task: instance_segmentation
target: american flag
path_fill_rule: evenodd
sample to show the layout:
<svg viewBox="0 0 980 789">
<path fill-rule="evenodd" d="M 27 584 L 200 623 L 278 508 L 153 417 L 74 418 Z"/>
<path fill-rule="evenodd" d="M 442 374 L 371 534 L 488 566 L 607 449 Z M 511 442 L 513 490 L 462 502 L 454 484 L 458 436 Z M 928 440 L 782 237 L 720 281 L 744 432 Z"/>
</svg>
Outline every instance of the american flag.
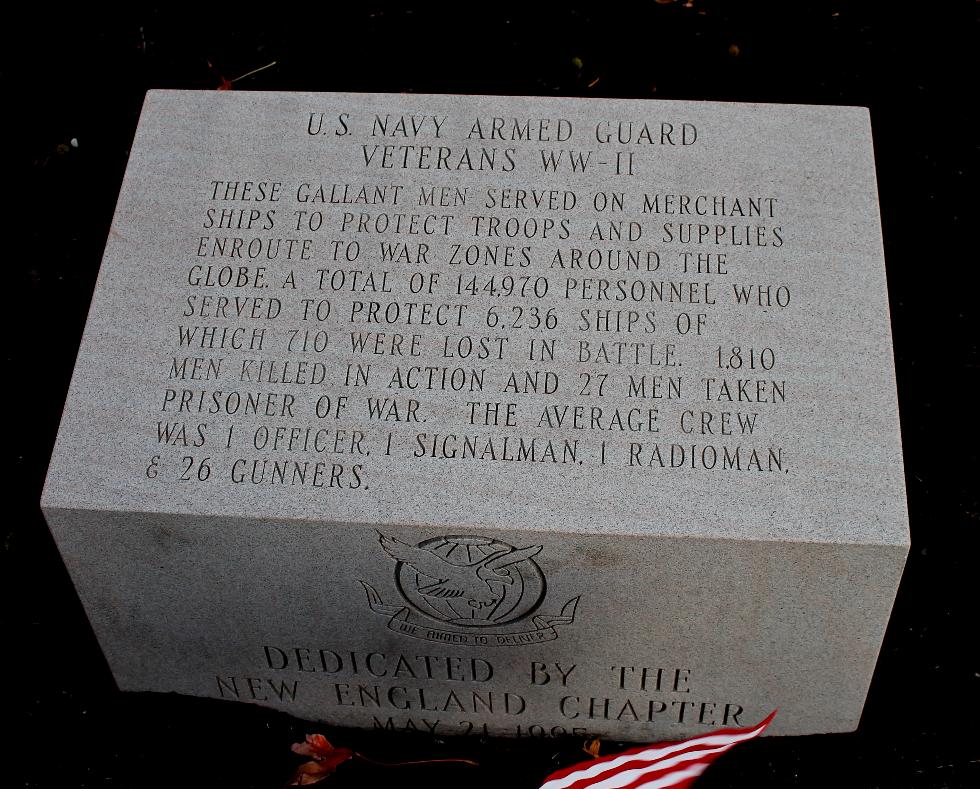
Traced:
<svg viewBox="0 0 980 789">
<path fill-rule="evenodd" d="M 638 786 L 647 789 L 683 789 L 690 786 L 714 760 L 737 744 L 758 736 L 765 730 L 776 715 L 775 711 L 755 727 L 739 729 L 724 729 L 682 741 L 659 743 L 580 763 L 551 774 L 539 789 L 633 789 Z"/>
</svg>

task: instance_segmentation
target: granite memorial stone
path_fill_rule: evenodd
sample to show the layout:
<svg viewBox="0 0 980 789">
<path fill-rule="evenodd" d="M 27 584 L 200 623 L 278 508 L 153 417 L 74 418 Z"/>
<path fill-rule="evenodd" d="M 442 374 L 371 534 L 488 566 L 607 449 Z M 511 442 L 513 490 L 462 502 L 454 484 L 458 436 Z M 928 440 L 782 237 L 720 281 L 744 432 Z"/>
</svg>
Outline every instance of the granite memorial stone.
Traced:
<svg viewBox="0 0 980 789">
<path fill-rule="evenodd" d="M 334 724 L 436 733 L 548 737 L 568 733 L 647 741 L 756 722 L 778 706 L 772 734 L 852 731 L 859 720 L 908 549 L 908 529 L 885 276 L 868 112 L 861 108 L 479 96 L 151 91 L 146 96 L 45 485 L 42 508 L 119 687 L 254 702 Z"/>
</svg>

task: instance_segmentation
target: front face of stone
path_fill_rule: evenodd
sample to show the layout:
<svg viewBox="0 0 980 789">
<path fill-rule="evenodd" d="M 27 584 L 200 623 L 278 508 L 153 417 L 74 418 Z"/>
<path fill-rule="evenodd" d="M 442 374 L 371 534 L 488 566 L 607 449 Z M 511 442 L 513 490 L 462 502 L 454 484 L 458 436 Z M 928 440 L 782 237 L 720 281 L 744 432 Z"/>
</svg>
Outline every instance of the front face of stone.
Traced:
<svg viewBox="0 0 980 789">
<path fill-rule="evenodd" d="M 536 736 L 565 730 L 642 740 L 755 721 L 779 706 L 775 733 L 846 730 L 857 722 L 907 549 L 904 491 L 870 133 L 865 111 L 848 108 L 488 97 L 150 92 L 136 137 L 44 492 L 45 512 L 120 686 L 254 701 L 340 724 Z"/>
</svg>

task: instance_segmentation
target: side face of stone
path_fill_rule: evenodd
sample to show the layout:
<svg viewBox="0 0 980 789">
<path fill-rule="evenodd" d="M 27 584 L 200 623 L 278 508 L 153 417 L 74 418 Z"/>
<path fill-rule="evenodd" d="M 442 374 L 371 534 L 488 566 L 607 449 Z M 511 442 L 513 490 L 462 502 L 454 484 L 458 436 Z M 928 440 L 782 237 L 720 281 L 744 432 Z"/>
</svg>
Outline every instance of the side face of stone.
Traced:
<svg viewBox="0 0 980 789">
<path fill-rule="evenodd" d="M 261 523 L 262 539 L 255 539 L 256 521 L 160 515 L 48 513 L 66 553 L 73 577 L 121 689 L 160 690 L 257 703 L 337 725 L 431 731 L 444 735 L 487 732 L 504 736 L 574 733 L 643 741 L 756 722 L 778 706 L 774 734 L 850 731 L 856 728 L 892 601 L 880 591 L 897 586 L 905 554 L 900 548 L 619 536 L 605 538 L 547 532 L 502 533 L 473 529 L 462 535 L 431 529 L 372 529 L 293 523 Z M 379 533 L 412 547 L 436 542 L 437 554 L 452 558 L 451 545 L 491 550 L 505 539 L 516 549 L 541 549 L 515 567 L 511 615 L 491 616 L 482 624 L 462 623 L 456 613 L 473 614 L 467 603 L 427 604 L 418 592 L 417 572 L 393 559 L 381 544 Z"/>
</svg>

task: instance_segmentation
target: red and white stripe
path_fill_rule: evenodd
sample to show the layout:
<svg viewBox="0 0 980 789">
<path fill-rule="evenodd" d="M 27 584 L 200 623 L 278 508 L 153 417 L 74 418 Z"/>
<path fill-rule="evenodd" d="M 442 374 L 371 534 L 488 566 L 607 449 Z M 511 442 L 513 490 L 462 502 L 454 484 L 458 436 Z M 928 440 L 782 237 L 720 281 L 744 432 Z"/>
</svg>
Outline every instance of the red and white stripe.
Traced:
<svg viewBox="0 0 980 789">
<path fill-rule="evenodd" d="M 632 789 L 643 786 L 647 789 L 684 789 L 700 776 L 715 759 L 739 743 L 759 736 L 768 726 L 775 716 L 775 711 L 755 727 L 740 729 L 725 729 L 686 740 L 642 747 L 590 761 L 583 762 L 550 775 L 540 789 Z"/>
</svg>

